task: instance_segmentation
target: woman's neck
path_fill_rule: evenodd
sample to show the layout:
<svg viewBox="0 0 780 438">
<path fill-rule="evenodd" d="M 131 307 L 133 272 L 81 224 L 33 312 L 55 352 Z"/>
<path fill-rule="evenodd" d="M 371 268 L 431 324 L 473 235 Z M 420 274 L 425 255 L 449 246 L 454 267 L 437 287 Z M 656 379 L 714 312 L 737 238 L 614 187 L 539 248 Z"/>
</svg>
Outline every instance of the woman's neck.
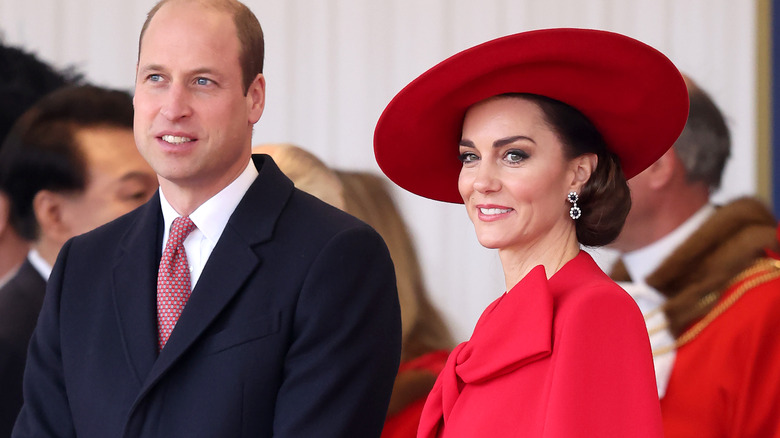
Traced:
<svg viewBox="0 0 780 438">
<path fill-rule="evenodd" d="M 499 249 L 499 255 L 504 272 L 507 291 L 523 279 L 535 266 L 543 265 L 548 279 L 561 269 L 564 265 L 577 256 L 580 250 L 579 242 L 577 241 L 575 228 L 570 229 L 559 233 L 551 232 L 539 239 L 527 245 Z"/>
</svg>

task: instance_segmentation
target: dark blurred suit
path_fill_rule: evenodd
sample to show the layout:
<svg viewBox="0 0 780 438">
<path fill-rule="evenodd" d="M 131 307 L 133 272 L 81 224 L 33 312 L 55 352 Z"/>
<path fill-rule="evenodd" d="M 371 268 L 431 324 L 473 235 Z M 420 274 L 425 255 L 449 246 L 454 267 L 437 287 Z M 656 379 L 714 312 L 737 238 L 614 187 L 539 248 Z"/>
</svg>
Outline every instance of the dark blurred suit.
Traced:
<svg viewBox="0 0 780 438">
<path fill-rule="evenodd" d="M 16 418 L 22 405 L 22 380 L 28 343 L 33 332 L 44 297 L 46 282 L 29 261 L 25 260 L 13 277 L 0 290 L 0 438 L 9 437 Z"/>
</svg>

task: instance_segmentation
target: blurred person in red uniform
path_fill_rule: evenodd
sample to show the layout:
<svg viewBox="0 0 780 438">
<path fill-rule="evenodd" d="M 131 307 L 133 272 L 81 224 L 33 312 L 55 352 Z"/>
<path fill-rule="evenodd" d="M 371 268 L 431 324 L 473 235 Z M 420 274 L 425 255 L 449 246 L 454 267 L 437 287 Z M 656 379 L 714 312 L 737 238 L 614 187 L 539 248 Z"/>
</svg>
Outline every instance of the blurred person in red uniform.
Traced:
<svg viewBox="0 0 780 438">
<path fill-rule="evenodd" d="M 671 149 L 647 169 L 629 182 L 633 203 L 623 231 L 612 246 L 622 252 L 620 262 L 613 268 L 612 277 L 622 283 L 635 299 L 644 313 L 652 345 L 666 438 L 700 437 L 705 438 L 780 438 L 780 341 L 777 321 L 780 316 L 780 263 L 773 254 L 777 251 L 776 220 L 762 202 L 753 198 L 741 198 L 719 207 L 710 200 L 711 193 L 720 186 L 722 173 L 730 152 L 730 135 L 724 117 L 707 93 L 690 78 L 686 78 L 690 104 L 689 117 L 682 134 Z"/>
</svg>

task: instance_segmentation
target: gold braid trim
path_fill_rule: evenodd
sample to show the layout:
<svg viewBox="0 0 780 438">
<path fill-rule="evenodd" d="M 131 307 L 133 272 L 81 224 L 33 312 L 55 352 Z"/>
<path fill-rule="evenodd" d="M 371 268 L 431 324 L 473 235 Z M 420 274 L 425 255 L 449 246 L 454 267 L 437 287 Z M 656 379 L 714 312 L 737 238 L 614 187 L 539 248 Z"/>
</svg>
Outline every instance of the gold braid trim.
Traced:
<svg viewBox="0 0 780 438">
<path fill-rule="evenodd" d="M 672 345 L 659 348 L 652 351 L 653 356 L 659 356 L 679 348 L 695 339 L 706 327 L 733 305 L 748 291 L 762 284 L 780 277 L 780 260 L 768 258 L 762 258 L 734 278 L 724 290 L 725 291 L 742 282 L 737 289 L 717 305 L 706 315 L 677 338 L 676 342 Z M 704 306 L 720 294 L 710 293 L 703 297 L 697 305 Z"/>
</svg>

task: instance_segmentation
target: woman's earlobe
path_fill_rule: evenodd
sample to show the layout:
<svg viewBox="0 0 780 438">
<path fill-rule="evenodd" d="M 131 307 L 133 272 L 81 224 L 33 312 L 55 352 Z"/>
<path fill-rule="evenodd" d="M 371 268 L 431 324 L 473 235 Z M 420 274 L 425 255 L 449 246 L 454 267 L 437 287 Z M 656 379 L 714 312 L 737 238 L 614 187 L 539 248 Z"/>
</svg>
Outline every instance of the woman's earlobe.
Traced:
<svg viewBox="0 0 780 438">
<path fill-rule="evenodd" d="M 576 186 L 578 189 L 584 185 L 595 171 L 598 163 L 598 158 L 596 154 L 584 154 L 579 156 L 573 160 L 573 167 L 574 177 L 571 183 L 572 187 Z"/>
</svg>

